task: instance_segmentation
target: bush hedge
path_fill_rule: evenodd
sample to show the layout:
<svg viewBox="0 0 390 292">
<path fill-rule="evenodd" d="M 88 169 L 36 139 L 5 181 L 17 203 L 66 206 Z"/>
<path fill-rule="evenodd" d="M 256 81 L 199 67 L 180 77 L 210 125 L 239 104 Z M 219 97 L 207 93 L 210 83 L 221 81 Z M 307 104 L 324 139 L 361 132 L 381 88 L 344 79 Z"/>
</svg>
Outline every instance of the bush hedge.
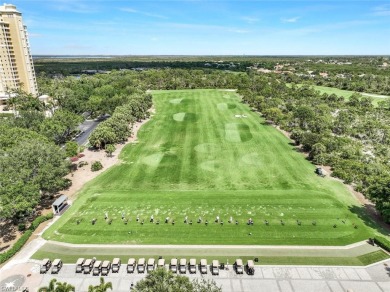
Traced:
<svg viewBox="0 0 390 292">
<path fill-rule="evenodd" d="M 91 171 L 98 171 L 102 169 L 103 167 L 102 163 L 100 161 L 96 161 L 92 163 L 91 167 Z"/>
<path fill-rule="evenodd" d="M 53 214 L 49 214 L 45 216 L 40 216 L 35 219 L 32 223 L 28 230 L 24 233 L 12 247 L 12 248 L 3 253 L 0 254 L 0 264 L 1 264 L 5 262 L 15 255 L 24 245 L 36 229 L 41 223 L 52 218 L 53 218 Z"/>
<path fill-rule="evenodd" d="M 374 240 L 375 244 L 376 244 L 385 250 L 389 252 L 390 252 L 390 241 L 387 239 L 383 237 L 375 237 Z"/>
</svg>

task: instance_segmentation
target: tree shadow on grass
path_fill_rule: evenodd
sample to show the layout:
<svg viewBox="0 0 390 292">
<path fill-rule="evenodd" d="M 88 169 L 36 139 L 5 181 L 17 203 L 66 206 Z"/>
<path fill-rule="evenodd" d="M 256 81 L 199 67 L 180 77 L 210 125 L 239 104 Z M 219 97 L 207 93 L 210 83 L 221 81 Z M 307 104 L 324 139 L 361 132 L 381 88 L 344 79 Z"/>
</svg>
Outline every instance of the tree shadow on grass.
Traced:
<svg viewBox="0 0 390 292">
<path fill-rule="evenodd" d="M 378 232 L 386 236 L 390 236 L 390 224 L 386 223 L 382 217 L 380 215 L 373 205 L 367 204 L 363 204 L 365 205 L 359 206 L 354 205 L 348 207 L 351 212 L 355 214 L 361 219 L 364 221 L 365 225 L 370 227 L 377 231 Z"/>
</svg>

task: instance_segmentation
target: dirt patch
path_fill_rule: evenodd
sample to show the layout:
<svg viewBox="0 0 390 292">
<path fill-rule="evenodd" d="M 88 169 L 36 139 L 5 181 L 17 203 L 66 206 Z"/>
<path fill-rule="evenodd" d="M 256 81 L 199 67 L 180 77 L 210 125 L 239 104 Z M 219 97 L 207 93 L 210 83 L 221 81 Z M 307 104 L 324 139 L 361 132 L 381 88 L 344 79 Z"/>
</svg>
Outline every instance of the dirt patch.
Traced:
<svg viewBox="0 0 390 292">
<path fill-rule="evenodd" d="M 142 125 L 144 125 L 150 119 L 146 119 L 133 125 L 132 135 L 125 143 L 116 145 L 116 150 L 112 153 L 112 157 L 108 157 L 104 150 L 86 150 L 83 152 L 85 156 L 81 158 L 76 162 L 84 161 L 88 163 L 88 165 L 78 169 L 72 173 L 67 176 L 72 182 L 72 184 L 70 188 L 61 192 L 67 196 L 71 202 L 77 197 L 76 195 L 78 191 L 82 188 L 85 183 L 91 180 L 110 167 L 120 162 L 119 157 L 120 152 L 127 144 L 135 142 L 137 139 L 137 134 Z M 91 170 L 91 164 L 95 161 L 99 161 L 103 164 L 103 169 L 99 171 L 93 172 Z M 150 113 L 154 113 L 153 107 L 150 111 Z"/>
</svg>

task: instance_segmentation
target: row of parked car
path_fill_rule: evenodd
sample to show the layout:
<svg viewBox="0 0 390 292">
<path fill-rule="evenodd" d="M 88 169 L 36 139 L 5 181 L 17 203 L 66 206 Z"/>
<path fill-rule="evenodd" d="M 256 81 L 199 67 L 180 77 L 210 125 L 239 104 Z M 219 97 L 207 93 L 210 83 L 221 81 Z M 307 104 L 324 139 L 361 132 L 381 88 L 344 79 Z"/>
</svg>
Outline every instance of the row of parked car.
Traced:
<svg viewBox="0 0 390 292">
<path fill-rule="evenodd" d="M 80 273 L 106 276 L 110 271 L 113 273 L 118 273 L 121 266 L 121 261 L 118 257 L 113 259 L 112 263 L 107 260 L 103 261 L 97 260 L 94 258 L 91 259 L 79 258 L 76 263 L 75 273 Z M 170 260 L 168 268 L 174 273 L 185 274 L 187 271 L 192 274 L 196 273 L 198 267 L 200 274 L 207 274 L 208 270 L 208 264 L 206 259 L 202 259 L 197 263 L 196 259 L 190 259 L 188 263 L 184 257 L 180 259 L 174 258 Z M 137 271 L 140 274 L 153 271 L 156 268 L 165 268 L 166 264 L 165 259 L 162 258 L 158 259 L 157 264 L 154 258 L 149 258 L 147 262 L 146 262 L 145 258 L 140 258 L 137 263 L 136 258 L 129 258 L 127 265 L 127 273 L 133 273 Z M 237 274 L 243 274 L 245 270 L 249 275 L 253 275 L 255 270 L 253 261 L 249 259 L 246 265 L 244 265 L 242 259 L 237 259 L 233 266 Z M 55 259 L 52 264 L 49 259 L 43 259 L 41 267 L 41 273 L 46 273 L 50 268 L 52 266 L 51 274 L 58 273 L 62 266 L 62 261 L 59 259 Z M 210 266 L 210 271 L 212 275 L 219 275 L 219 270 L 224 268 L 224 264 L 220 264 L 218 260 L 213 260 Z"/>
</svg>

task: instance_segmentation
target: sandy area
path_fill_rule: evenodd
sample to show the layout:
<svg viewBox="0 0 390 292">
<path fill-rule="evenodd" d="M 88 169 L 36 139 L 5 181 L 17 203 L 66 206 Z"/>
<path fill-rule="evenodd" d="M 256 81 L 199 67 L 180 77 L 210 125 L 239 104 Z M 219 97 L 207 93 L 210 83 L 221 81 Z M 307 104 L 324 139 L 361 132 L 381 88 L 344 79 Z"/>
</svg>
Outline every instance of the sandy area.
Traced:
<svg viewBox="0 0 390 292">
<path fill-rule="evenodd" d="M 83 161 L 88 162 L 88 165 L 78 169 L 65 177 L 69 178 L 72 182 L 71 187 L 67 190 L 61 191 L 61 193 L 67 195 L 70 201 L 73 201 L 76 197 L 77 192 L 82 188 L 85 183 L 91 180 L 110 167 L 120 162 L 119 155 L 122 150 L 127 144 L 135 142 L 137 139 L 137 134 L 142 125 L 146 123 L 150 119 L 146 119 L 141 122 L 138 122 L 133 125 L 132 135 L 125 143 L 116 145 L 116 150 L 109 158 L 104 150 L 97 151 L 85 149 L 83 153 L 85 156 L 79 159 L 76 163 Z M 91 172 L 91 164 L 95 161 L 99 161 L 103 164 L 103 169 L 99 171 Z M 149 112 L 153 113 L 153 109 Z"/>
</svg>

